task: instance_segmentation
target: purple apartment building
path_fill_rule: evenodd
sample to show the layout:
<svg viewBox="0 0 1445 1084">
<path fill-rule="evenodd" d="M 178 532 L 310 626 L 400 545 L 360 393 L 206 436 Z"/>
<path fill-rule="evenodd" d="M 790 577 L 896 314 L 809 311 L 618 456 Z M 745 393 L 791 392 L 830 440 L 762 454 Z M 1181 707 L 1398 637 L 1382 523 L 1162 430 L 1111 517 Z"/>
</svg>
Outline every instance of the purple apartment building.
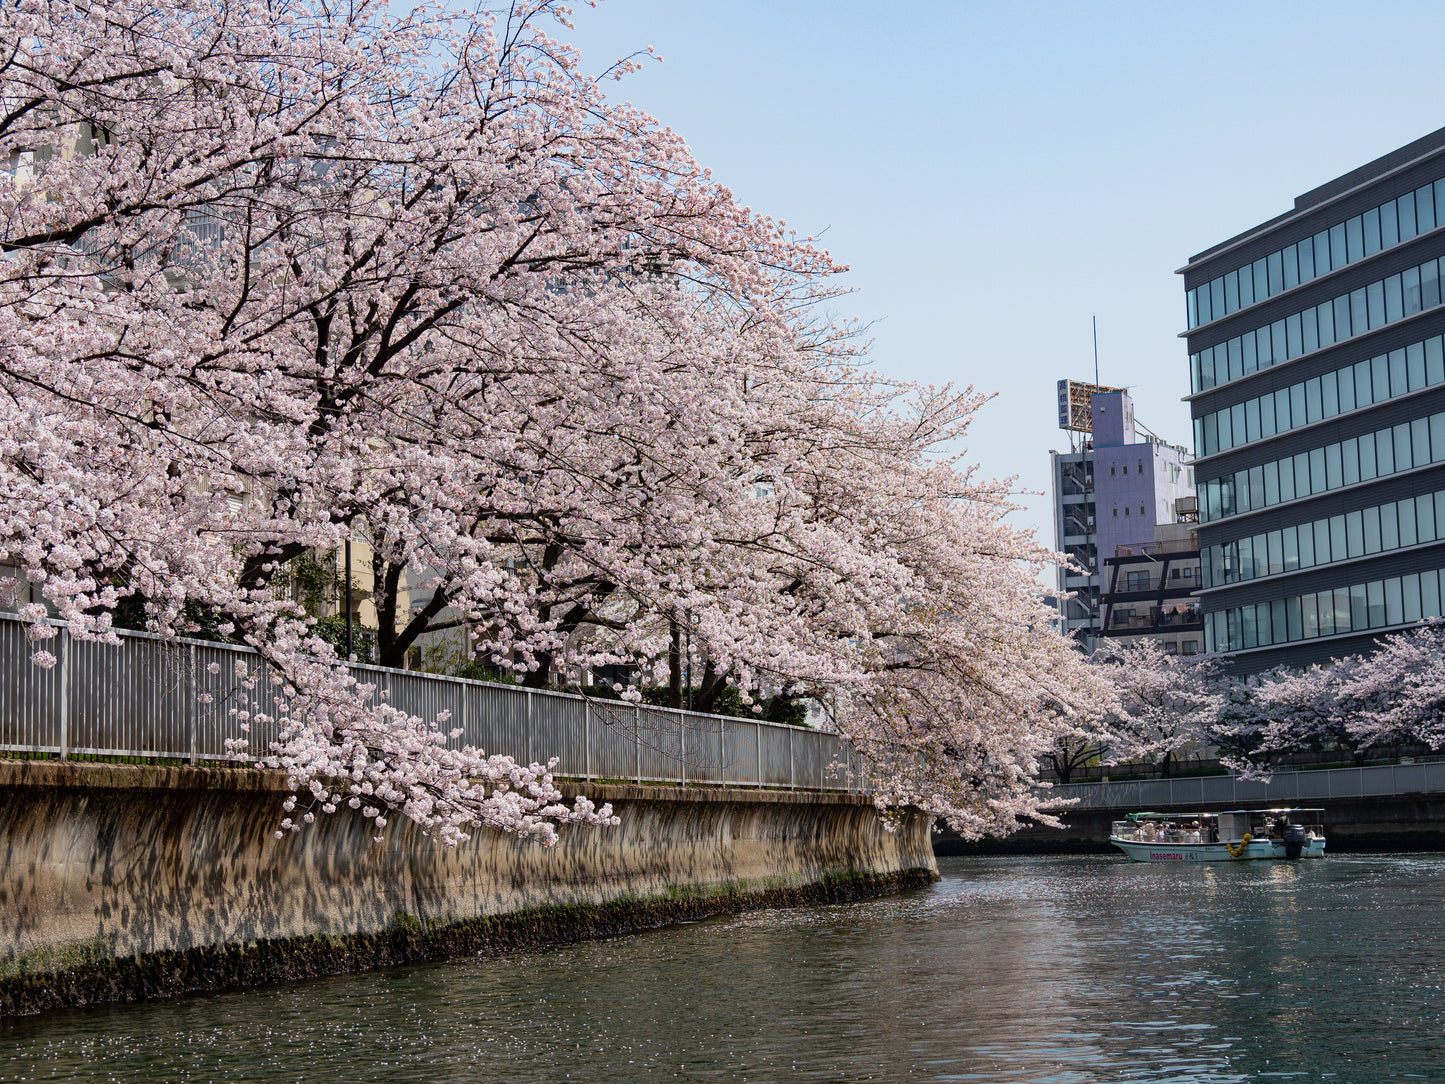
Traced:
<svg viewBox="0 0 1445 1084">
<path fill-rule="evenodd" d="M 1051 452 L 1057 546 L 1078 568 L 1060 567 L 1059 588 L 1075 596 L 1061 603 L 1061 625 L 1091 651 L 1102 636 L 1159 635 L 1178 650 L 1198 649 L 1197 607 L 1191 595 L 1198 582 L 1198 555 L 1191 530 L 1177 529 L 1192 518 L 1195 507 L 1192 462 L 1184 447 L 1167 444 L 1135 422 L 1132 398 L 1121 389 L 1094 388 L 1088 398 L 1088 429 L 1067 453 Z M 1066 428 L 1082 433 L 1085 425 L 1078 419 Z M 1191 646 L 1186 633 L 1196 633 Z"/>
</svg>

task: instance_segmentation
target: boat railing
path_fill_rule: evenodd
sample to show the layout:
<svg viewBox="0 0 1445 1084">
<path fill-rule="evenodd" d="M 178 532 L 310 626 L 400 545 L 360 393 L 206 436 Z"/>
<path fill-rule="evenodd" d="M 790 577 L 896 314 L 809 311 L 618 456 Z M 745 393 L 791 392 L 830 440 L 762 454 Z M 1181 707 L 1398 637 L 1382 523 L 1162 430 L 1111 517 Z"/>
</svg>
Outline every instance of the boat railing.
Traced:
<svg viewBox="0 0 1445 1084">
<path fill-rule="evenodd" d="M 1111 835 L 1125 841 L 1168 844 L 1181 844 L 1210 842 L 1209 830 L 1205 828 L 1190 828 L 1167 826 L 1156 826 L 1128 821 L 1118 821 L 1113 824 Z"/>
</svg>

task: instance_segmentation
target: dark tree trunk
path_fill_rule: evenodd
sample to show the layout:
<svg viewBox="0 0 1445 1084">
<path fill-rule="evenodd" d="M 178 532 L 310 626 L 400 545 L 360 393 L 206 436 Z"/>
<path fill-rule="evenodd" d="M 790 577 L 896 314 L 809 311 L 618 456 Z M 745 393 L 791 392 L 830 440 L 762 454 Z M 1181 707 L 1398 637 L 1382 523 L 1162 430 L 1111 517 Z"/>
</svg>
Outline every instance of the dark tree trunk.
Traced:
<svg viewBox="0 0 1445 1084">
<path fill-rule="evenodd" d="M 586 603 L 580 602 L 573 604 L 556 628 L 565 641 L 595 613 L 594 606 L 600 606 L 616 589 L 614 584 L 604 582 L 598 585 L 591 600 Z M 555 660 L 555 654 L 551 652 L 537 653 L 536 659 L 538 666 L 536 670 L 529 673 L 523 683 L 524 687 L 542 689 L 548 686 L 552 667 Z M 550 607 L 539 610 L 544 621 L 550 616 Z"/>
<path fill-rule="evenodd" d="M 725 675 L 719 674 L 713 662 L 709 659 L 705 665 L 700 684 L 693 702 L 694 710 L 704 713 L 710 713 L 714 711 L 717 701 L 727 687 Z"/>
<path fill-rule="evenodd" d="M 448 597 L 443 589 L 436 589 L 427 603 L 412 613 L 404 626 L 398 629 L 399 600 L 405 563 L 392 563 L 374 549 L 372 563 L 374 586 L 374 601 L 378 618 L 377 641 L 377 665 L 391 668 L 404 668 L 407 652 L 421 635 L 430 630 L 435 619 L 447 605 Z"/>
</svg>

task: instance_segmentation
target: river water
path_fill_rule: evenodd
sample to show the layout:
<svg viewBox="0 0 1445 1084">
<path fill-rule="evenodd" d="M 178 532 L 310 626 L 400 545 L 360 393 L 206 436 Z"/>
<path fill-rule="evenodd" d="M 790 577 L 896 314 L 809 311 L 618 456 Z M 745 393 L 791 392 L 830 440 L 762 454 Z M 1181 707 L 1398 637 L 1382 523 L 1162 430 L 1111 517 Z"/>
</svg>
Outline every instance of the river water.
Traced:
<svg viewBox="0 0 1445 1084">
<path fill-rule="evenodd" d="M 71 1012 L 0 1024 L 0 1081 L 519 1082 L 670 1080 L 717 1081 L 884 1081 L 1169 1082 L 1445 1080 L 1445 855 L 1372 857 L 1333 856 L 1322 861 L 1177 867 L 1141 865 L 1103 857 L 942 859 L 943 881 L 931 889 L 854 905 L 750 913 L 614 939 L 498 958 L 474 958 L 227 994 Z"/>
</svg>

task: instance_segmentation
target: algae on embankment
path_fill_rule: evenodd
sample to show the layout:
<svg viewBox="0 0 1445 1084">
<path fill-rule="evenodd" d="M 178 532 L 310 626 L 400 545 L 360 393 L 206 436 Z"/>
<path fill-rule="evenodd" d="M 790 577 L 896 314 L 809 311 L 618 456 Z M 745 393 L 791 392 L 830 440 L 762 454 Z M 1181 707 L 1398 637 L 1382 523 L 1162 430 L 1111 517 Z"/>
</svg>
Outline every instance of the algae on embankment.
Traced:
<svg viewBox="0 0 1445 1084">
<path fill-rule="evenodd" d="M 324 818 L 297 835 L 273 838 L 285 779 L 253 770 L 0 762 L 0 1014 L 203 990 L 600 937 L 751 908 L 858 899 L 928 883 L 937 875 L 925 817 L 912 816 L 895 832 L 887 832 L 871 802 L 860 795 L 705 788 L 587 787 L 588 796 L 613 803 L 623 822 L 613 829 L 568 831 L 554 849 L 487 831 L 458 849 L 440 847 L 403 820 L 377 844 L 367 826 L 348 816 Z"/>
</svg>

